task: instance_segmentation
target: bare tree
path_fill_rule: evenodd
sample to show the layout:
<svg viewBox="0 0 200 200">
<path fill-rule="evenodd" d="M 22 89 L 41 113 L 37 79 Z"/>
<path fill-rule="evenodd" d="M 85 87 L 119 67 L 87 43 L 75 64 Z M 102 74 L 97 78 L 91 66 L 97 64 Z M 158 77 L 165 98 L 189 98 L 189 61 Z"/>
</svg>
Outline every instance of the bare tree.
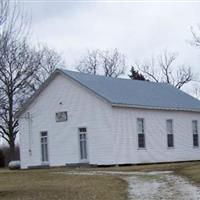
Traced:
<svg viewBox="0 0 200 200">
<path fill-rule="evenodd" d="M 99 55 L 100 51 L 99 50 L 95 50 L 91 51 L 88 50 L 86 55 L 83 56 L 80 60 L 77 66 L 76 65 L 76 69 L 80 72 L 82 72 L 96 75 L 98 73 L 100 62 L 100 53 Z"/>
<path fill-rule="evenodd" d="M 200 85 L 198 84 L 193 84 L 192 89 L 192 93 L 195 98 L 200 99 Z M 190 90 L 190 92 L 191 92 L 191 91 Z"/>
<path fill-rule="evenodd" d="M 125 62 L 125 56 L 122 54 L 116 49 L 112 50 L 107 50 L 103 51 L 99 50 L 88 51 L 86 55 L 85 55 L 80 59 L 79 63 L 75 68 L 80 72 L 88 73 L 96 75 L 97 74 L 101 74 L 109 77 L 113 77 L 116 78 L 123 74 L 124 74 L 126 65 Z"/>
<path fill-rule="evenodd" d="M 18 122 L 14 116 L 16 112 L 25 100 L 30 94 L 33 89 L 29 86 L 34 83 L 34 76 L 38 69 L 40 65 L 40 61 L 38 58 L 37 54 L 34 50 L 30 50 L 25 40 L 23 41 L 9 41 L 9 44 L 6 44 L 6 41 L 1 40 L 0 49 L 0 87 L 4 98 L 3 101 L 3 105 L 0 110 L 1 110 L 0 117 L 1 121 L 0 128 L 0 133 L 3 139 L 7 141 L 10 147 L 10 159 L 14 159 L 15 151 L 14 153 L 15 147 L 15 140 L 18 130 Z"/>
<path fill-rule="evenodd" d="M 9 6 L 8 7 L 9 3 L 9 0 L 0 0 L 0 28 L 1 26 L 6 20 L 7 19 Z"/>
<path fill-rule="evenodd" d="M 103 51 L 101 54 L 102 63 L 102 67 L 104 71 L 104 75 L 107 76 L 116 78 L 125 73 L 125 66 L 126 68 L 125 61 L 125 56 L 122 54 L 116 49 L 112 50 L 114 51 Z"/>
<path fill-rule="evenodd" d="M 198 25 L 197 26 L 196 30 L 194 30 L 194 27 L 191 27 L 192 39 L 193 40 L 189 41 L 190 44 L 195 47 L 200 48 L 200 24 Z"/>
<path fill-rule="evenodd" d="M 141 63 L 136 63 L 136 65 L 138 69 L 145 77 L 147 79 L 151 81 L 158 82 L 165 82 L 170 84 L 174 86 L 179 89 L 184 85 L 188 83 L 193 80 L 193 75 L 190 67 L 187 67 L 183 65 L 179 66 L 175 65 L 175 61 L 176 61 L 178 55 L 175 53 L 170 53 L 166 50 L 156 57 L 158 59 L 152 58 L 150 61 Z"/>
<path fill-rule="evenodd" d="M 44 47 L 40 49 L 32 48 L 28 45 L 27 38 L 28 34 L 28 30 L 26 18 L 23 13 L 17 5 L 15 5 L 12 10 L 9 10 L 9 15 L 4 23 L 2 31 L 0 35 L 0 100 L 0 136 L 9 144 L 10 150 L 10 158 L 11 160 L 15 159 L 15 139 L 18 132 L 18 121 L 15 117 L 15 114 L 30 95 L 32 95 L 35 90 L 46 78 L 53 71 L 55 66 L 59 65 L 59 57 L 54 51 Z"/>
<path fill-rule="evenodd" d="M 33 89 L 36 90 L 49 76 L 53 73 L 56 68 L 63 68 L 65 67 L 65 63 L 63 59 L 61 57 L 55 50 L 51 49 L 46 46 L 41 46 L 37 51 L 38 60 L 40 60 L 40 65 L 38 70 L 36 74 L 35 73 Z"/>
<path fill-rule="evenodd" d="M 192 38 L 193 39 L 189 41 L 190 45 L 191 45 L 198 49 L 200 48 L 200 25 L 199 23 L 196 27 L 195 29 L 195 27 L 191 27 Z M 189 92 L 195 97 L 199 99 L 200 99 L 200 83 L 199 74 L 196 74 L 196 76 L 193 82 L 193 86 L 192 84 L 190 91 Z"/>
</svg>

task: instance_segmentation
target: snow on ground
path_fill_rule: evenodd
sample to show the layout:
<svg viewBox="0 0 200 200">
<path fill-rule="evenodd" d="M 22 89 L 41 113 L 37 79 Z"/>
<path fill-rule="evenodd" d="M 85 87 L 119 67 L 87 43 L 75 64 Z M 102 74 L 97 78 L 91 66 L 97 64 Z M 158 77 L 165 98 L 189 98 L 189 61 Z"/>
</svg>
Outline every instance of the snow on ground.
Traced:
<svg viewBox="0 0 200 200">
<path fill-rule="evenodd" d="M 128 195 L 130 200 L 134 199 L 149 200 L 158 200 L 162 199 L 173 200 L 200 200 L 200 188 L 192 184 L 185 179 L 172 173 L 168 174 L 169 173 L 161 174 L 156 174 L 152 175 L 147 173 L 146 175 L 137 175 L 124 178 L 128 181 L 129 185 L 129 193 Z"/>
<path fill-rule="evenodd" d="M 123 179 L 127 181 L 129 185 L 128 192 L 128 199 L 131 200 L 187 200 L 200 200 L 200 187 L 194 185 L 184 178 L 176 175 L 172 172 L 167 171 L 159 172 L 123 172 L 117 171 L 119 172 L 105 171 L 92 171 L 82 172 L 73 171 L 69 172 L 60 172 L 70 174 L 87 175 L 111 175 L 118 176 Z"/>
</svg>

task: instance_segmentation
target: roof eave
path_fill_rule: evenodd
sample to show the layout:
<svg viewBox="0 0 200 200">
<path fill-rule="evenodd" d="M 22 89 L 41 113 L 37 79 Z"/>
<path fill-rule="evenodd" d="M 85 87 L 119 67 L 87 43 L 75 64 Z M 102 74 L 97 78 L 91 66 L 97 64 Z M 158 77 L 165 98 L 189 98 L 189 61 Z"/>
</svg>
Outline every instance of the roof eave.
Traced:
<svg viewBox="0 0 200 200">
<path fill-rule="evenodd" d="M 174 111 L 178 111 L 191 112 L 195 112 L 200 113 L 200 109 L 198 110 L 199 109 L 181 108 L 177 108 L 161 107 L 148 106 L 140 105 L 136 105 L 126 104 L 116 103 L 112 103 L 112 107 L 116 107 L 129 108 L 141 109 L 156 110 Z"/>
</svg>

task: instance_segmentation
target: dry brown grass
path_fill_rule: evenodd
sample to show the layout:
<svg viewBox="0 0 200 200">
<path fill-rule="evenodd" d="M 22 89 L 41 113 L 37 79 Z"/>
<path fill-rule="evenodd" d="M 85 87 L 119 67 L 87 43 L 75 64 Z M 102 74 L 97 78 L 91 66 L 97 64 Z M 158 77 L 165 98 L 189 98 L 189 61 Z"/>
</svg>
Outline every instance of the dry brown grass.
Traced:
<svg viewBox="0 0 200 200">
<path fill-rule="evenodd" d="M 101 167 L 97 167 L 91 168 L 93 167 L 86 168 L 88 167 L 82 168 L 69 168 L 63 167 L 65 168 L 59 168 L 59 170 L 63 172 L 71 170 L 76 171 L 117 171 L 130 172 L 134 172 L 136 171 L 141 172 L 160 171 L 173 171 L 177 172 L 184 169 L 196 168 L 200 167 L 200 161 L 194 161 L 192 162 L 188 162 L 170 163 L 166 163 L 148 164 L 141 164 L 135 165 L 121 166 Z M 58 167 L 54 169 L 50 169 L 53 170 L 58 170 Z"/>
<path fill-rule="evenodd" d="M 198 184 L 200 187 L 200 163 L 198 163 L 192 164 L 191 162 L 191 165 L 186 166 L 176 170 L 174 171 L 178 174 L 184 176 L 194 183 Z"/>
<path fill-rule="evenodd" d="M 146 172 L 153 171 L 173 171 L 177 172 L 183 169 L 189 169 L 195 167 L 200 167 L 200 161 L 195 161 L 197 162 L 186 162 L 172 163 L 150 164 L 138 165 L 126 166 L 114 167 L 108 168 L 105 170 L 119 171 L 117 170 L 124 171 L 142 171 Z M 103 170 L 106 168 L 102 168 Z"/>
<path fill-rule="evenodd" d="M 20 171 L 16 171 L 0 170 L 0 199 L 5 200 L 56 200 L 103 200 L 122 200 L 126 199 L 126 195 L 127 183 L 124 181 L 116 177 L 106 176 L 95 176 L 71 175 L 55 173 L 59 170 L 40 170 Z"/>
</svg>

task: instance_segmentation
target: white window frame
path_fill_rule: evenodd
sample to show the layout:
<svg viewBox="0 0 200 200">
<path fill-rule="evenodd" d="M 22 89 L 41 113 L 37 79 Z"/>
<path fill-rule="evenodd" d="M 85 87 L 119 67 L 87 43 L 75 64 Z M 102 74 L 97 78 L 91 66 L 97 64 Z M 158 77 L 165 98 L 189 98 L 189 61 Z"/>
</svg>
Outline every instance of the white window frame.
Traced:
<svg viewBox="0 0 200 200">
<path fill-rule="evenodd" d="M 192 131 L 193 145 L 194 148 L 198 148 L 199 146 L 199 135 L 198 131 L 199 133 L 198 126 L 198 120 L 192 120 Z M 197 135 L 197 145 L 194 145 L 194 136 Z M 194 127 L 194 123 L 196 123 L 195 125 Z"/>
<path fill-rule="evenodd" d="M 141 117 L 136 119 L 137 127 L 137 143 L 138 149 L 146 149 L 146 143 L 145 128 L 145 119 Z M 144 138 L 144 147 L 140 147 L 139 144 L 139 135 L 142 134 L 143 134 Z M 139 125 L 139 121 L 142 120 L 142 125 L 141 130 L 138 129 L 140 129 Z"/>
<path fill-rule="evenodd" d="M 173 119 L 167 119 L 166 121 L 166 125 L 167 139 L 167 148 L 169 149 L 173 149 L 175 147 L 174 140 L 174 123 Z M 168 136 L 171 135 L 172 135 L 173 141 L 173 146 L 169 146 L 168 140 Z M 170 130 L 169 131 L 168 123 L 170 120 L 171 124 Z"/>
<path fill-rule="evenodd" d="M 49 149 L 48 145 L 49 147 L 48 140 L 48 131 L 41 131 L 40 134 L 40 148 L 41 152 L 40 150 L 41 154 L 41 161 L 42 165 L 48 165 L 49 163 Z M 47 145 L 46 152 L 47 150 L 46 154 L 47 152 L 47 157 L 46 155 L 47 159 L 45 160 L 43 160 L 43 154 L 42 156 L 43 152 L 42 149 L 42 145 L 46 145 L 45 144 Z M 46 137 L 46 143 L 44 142 L 43 144 L 42 139 L 45 139 Z M 42 133 L 46 133 L 46 136 L 42 136 Z"/>
<path fill-rule="evenodd" d="M 78 139 L 79 153 L 79 159 L 80 163 L 88 163 L 89 158 L 88 149 L 88 136 L 87 127 L 79 127 L 78 130 Z M 81 148 L 80 141 L 81 143 L 80 136 L 81 135 L 84 134 L 86 138 L 85 137 L 86 145 L 85 143 L 86 147 L 86 158 L 81 158 Z M 80 132 L 80 129 L 84 129 L 87 131 Z"/>
</svg>

